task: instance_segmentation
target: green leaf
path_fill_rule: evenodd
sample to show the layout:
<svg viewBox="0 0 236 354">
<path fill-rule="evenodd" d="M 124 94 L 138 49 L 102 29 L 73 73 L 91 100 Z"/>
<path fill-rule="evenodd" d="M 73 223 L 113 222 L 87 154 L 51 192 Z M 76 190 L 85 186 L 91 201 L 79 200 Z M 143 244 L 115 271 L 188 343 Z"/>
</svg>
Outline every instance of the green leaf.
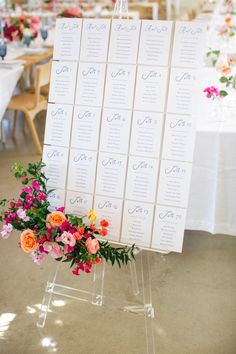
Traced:
<svg viewBox="0 0 236 354">
<path fill-rule="evenodd" d="M 224 76 L 222 76 L 221 78 L 220 76 L 220 81 L 221 83 L 225 83 L 228 82 L 228 78 Z"/>
<path fill-rule="evenodd" d="M 224 97 L 228 95 L 228 93 L 224 90 L 220 90 L 220 96 L 223 96 Z"/>
</svg>

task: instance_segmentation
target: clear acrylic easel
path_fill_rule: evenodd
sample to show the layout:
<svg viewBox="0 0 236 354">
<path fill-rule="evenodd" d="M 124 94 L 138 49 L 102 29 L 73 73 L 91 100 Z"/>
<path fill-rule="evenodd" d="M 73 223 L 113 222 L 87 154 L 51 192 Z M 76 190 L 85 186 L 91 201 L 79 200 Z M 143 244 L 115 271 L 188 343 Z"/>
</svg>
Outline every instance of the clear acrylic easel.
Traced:
<svg viewBox="0 0 236 354">
<path fill-rule="evenodd" d="M 155 354 L 155 347 L 153 327 L 154 309 L 152 302 L 150 270 L 150 252 L 138 250 L 136 256 L 136 260 L 129 263 L 129 285 L 131 296 L 122 298 L 115 299 L 106 295 L 104 287 L 106 270 L 107 266 L 105 262 L 93 267 L 94 269 L 91 282 L 88 289 L 84 289 L 63 284 L 57 283 L 61 261 L 56 265 L 47 282 L 44 295 L 41 306 L 41 311 L 37 322 L 37 326 L 43 328 L 50 310 L 53 295 L 58 295 L 77 300 L 88 302 L 96 306 L 106 306 L 134 314 L 143 314 L 145 322 L 146 354 Z M 113 14 L 113 18 L 129 18 L 128 5 L 128 0 L 117 0 L 115 6 Z M 79 278 L 76 285 L 80 286 L 80 280 Z M 114 285 L 110 283 L 110 288 Z"/>
<path fill-rule="evenodd" d="M 59 281 L 61 262 L 56 263 L 54 269 L 51 273 L 47 282 L 44 295 L 41 306 L 41 311 L 37 323 L 37 327 L 44 328 L 48 313 L 52 312 L 51 305 L 53 299 L 53 295 L 58 295 L 76 300 L 85 301 L 97 306 L 106 306 L 121 311 L 137 314 L 144 315 L 145 327 L 145 331 L 147 354 L 155 354 L 154 335 L 153 330 L 154 308 L 152 302 L 150 271 L 150 253 L 146 251 L 138 251 L 136 257 L 136 261 L 133 261 L 128 264 L 129 270 L 129 276 L 126 280 L 126 284 L 129 288 L 129 292 L 123 296 L 118 295 L 118 299 L 113 293 L 113 297 L 106 293 L 105 289 L 106 269 L 108 267 L 105 262 L 94 267 L 93 275 L 83 274 L 85 278 L 90 280 L 86 288 L 82 288 L 81 276 L 75 277 L 66 269 L 67 276 L 64 281 Z M 72 278 L 76 285 L 71 287 L 68 283 L 68 277 Z M 111 290 L 114 286 L 109 279 L 109 286 Z M 125 286 L 122 280 L 122 284 L 125 292 Z M 127 269 L 123 269 L 124 273 L 127 273 Z M 120 272 L 123 270 L 119 268 Z"/>
</svg>

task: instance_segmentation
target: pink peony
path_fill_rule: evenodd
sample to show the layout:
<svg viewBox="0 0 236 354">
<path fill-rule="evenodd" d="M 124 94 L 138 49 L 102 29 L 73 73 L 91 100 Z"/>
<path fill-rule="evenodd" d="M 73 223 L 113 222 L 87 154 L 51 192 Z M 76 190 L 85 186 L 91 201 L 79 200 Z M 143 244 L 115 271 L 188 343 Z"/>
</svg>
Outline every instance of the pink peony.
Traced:
<svg viewBox="0 0 236 354">
<path fill-rule="evenodd" d="M 45 251 L 49 253 L 52 258 L 60 258 L 62 255 L 62 250 L 60 246 L 60 245 L 57 244 L 59 243 L 47 241 L 45 243 L 44 241 L 43 247 Z"/>
<path fill-rule="evenodd" d="M 90 236 L 86 241 L 86 246 L 88 253 L 92 254 L 96 254 L 100 248 L 99 243 L 97 239 L 92 239 Z"/>
<path fill-rule="evenodd" d="M 68 245 L 72 247 L 75 246 L 76 242 L 76 240 L 72 233 L 65 231 L 64 231 L 60 237 L 61 242 Z"/>
</svg>

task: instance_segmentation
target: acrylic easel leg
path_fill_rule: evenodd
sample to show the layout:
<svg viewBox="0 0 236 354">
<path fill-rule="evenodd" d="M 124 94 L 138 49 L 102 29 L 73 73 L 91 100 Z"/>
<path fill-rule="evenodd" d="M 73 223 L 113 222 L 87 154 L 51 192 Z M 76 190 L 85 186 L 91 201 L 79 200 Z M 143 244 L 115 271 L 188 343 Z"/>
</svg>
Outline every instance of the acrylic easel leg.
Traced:
<svg viewBox="0 0 236 354">
<path fill-rule="evenodd" d="M 143 294 L 143 300 L 145 312 L 145 324 L 146 336 L 147 354 L 155 354 L 155 348 L 154 335 L 153 328 L 154 310 L 152 303 L 151 283 L 150 272 L 150 260 L 149 258 L 150 256 L 148 252 L 142 252 L 141 255 L 141 263 L 142 261 L 141 270 L 142 282 L 143 290 L 142 288 Z"/>
<path fill-rule="evenodd" d="M 41 306 L 41 312 L 38 319 L 37 323 L 37 327 L 39 327 L 43 328 L 45 324 L 51 301 L 53 292 L 53 290 L 58 272 L 60 266 L 60 262 L 57 264 L 54 271 L 52 271 L 47 282 L 44 295 Z"/>
<path fill-rule="evenodd" d="M 132 260 L 129 264 L 130 274 L 132 290 L 133 293 L 136 297 L 140 292 L 138 282 L 136 266 L 136 264 L 134 260 Z"/>
<path fill-rule="evenodd" d="M 92 303 L 93 305 L 102 306 L 103 302 L 104 283 L 105 269 L 105 261 L 101 264 L 99 264 L 95 266 L 93 278 L 93 286 Z"/>
</svg>

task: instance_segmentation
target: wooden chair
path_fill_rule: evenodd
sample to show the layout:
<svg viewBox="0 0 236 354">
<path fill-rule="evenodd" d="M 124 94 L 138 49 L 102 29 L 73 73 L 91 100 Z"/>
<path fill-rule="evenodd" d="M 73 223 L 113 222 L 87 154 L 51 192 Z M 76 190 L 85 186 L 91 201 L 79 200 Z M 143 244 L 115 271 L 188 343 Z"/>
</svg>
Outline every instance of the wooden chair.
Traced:
<svg viewBox="0 0 236 354">
<path fill-rule="evenodd" d="M 7 108 L 15 111 L 13 125 L 12 134 L 15 138 L 16 128 L 16 123 L 18 116 L 18 112 L 20 111 L 24 113 L 24 118 L 28 124 L 37 150 L 37 154 L 42 154 L 42 149 L 40 141 L 35 127 L 34 120 L 37 114 L 42 111 L 47 109 L 47 98 L 41 94 L 41 88 L 42 88 L 49 84 L 50 78 L 51 62 L 36 66 L 34 86 L 34 93 L 23 93 L 13 96 Z"/>
</svg>

